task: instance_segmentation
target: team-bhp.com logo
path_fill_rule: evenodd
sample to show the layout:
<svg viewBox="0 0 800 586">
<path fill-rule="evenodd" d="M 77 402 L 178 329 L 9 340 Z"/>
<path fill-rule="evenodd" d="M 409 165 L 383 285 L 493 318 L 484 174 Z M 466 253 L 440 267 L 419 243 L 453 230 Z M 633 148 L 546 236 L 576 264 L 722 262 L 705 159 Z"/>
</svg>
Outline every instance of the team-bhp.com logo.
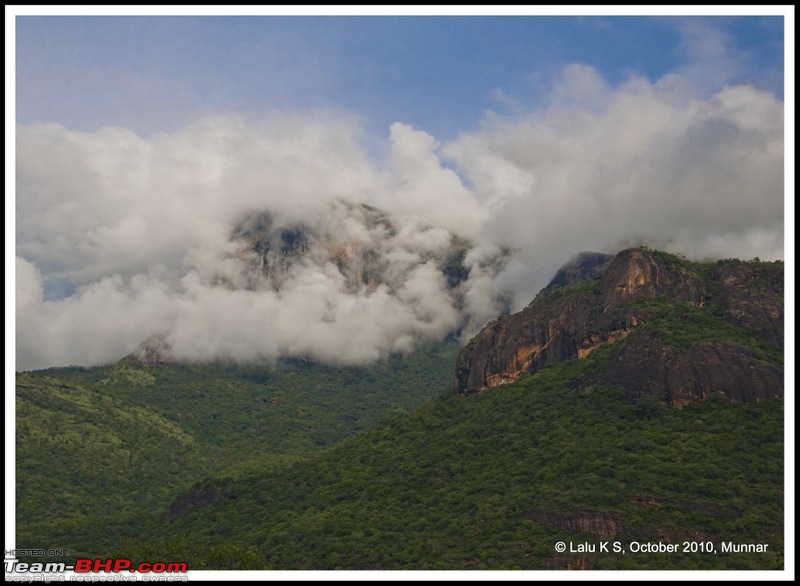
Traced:
<svg viewBox="0 0 800 586">
<path fill-rule="evenodd" d="M 143 562 L 135 564 L 128 558 L 112 558 L 102 559 L 78 558 L 73 565 L 68 565 L 62 562 L 49 562 L 45 563 L 37 562 L 29 563 L 6 559 L 4 563 L 6 573 L 62 573 L 70 571 L 77 573 L 118 573 L 123 572 L 148 574 L 185 573 L 189 570 L 186 562 Z"/>
</svg>

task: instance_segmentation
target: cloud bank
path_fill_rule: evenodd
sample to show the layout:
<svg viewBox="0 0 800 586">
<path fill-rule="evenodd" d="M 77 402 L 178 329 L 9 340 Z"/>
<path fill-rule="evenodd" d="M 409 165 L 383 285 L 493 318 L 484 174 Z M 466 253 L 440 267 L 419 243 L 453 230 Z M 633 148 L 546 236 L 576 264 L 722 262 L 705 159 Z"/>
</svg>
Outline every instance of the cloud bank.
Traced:
<svg viewBox="0 0 800 586">
<path fill-rule="evenodd" d="M 783 102 L 746 84 L 701 94 L 691 92 L 689 78 L 676 73 L 653 83 L 634 77 L 613 88 L 589 66 L 571 65 L 565 69 L 547 107 L 506 117 L 488 111 L 479 129 L 442 145 L 425 131 L 397 122 L 379 148 L 365 136 L 355 116 L 271 113 L 258 118 L 229 114 L 205 118 L 175 133 L 142 137 L 124 128 L 105 128 L 93 133 L 74 132 L 52 123 L 17 127 L 16 368 L 24 370 L 71 364 L 90 365 L 114 362 L 152 334 L 166 331 L 176 356 L 186 359 L 266 359 L 290 355 L 348 364 L 364 363 L 413 348 L 415 341 L 440 339 L 461 326 L 467 334 L 497 315 L 500 295 L 511 300 L 512 310 L 525 306 L 564 261 L 581 250 L 613 252 L 629 245 L 645 244 L 694 257 L 783 258 L 784 216 Z M 233 286 L 248 270 L 230 234 L 243 217 L 268 209 L 284 225 L 328 226 L 344 242 L 378 247 L 387 284 L 354 290 L 327 256 L 308 257 L 292 269 L 281 286 Z M 454 295 L 433 259 L 449 247 L 451 232 L 474 243 L 463 262 L 472 270 Z M 395 219 L 397 230 L 380 241 L 378 232 L 332 212 L 340 204 L 377 206 Z M 489 267 L 502 248 L 512 251 L 502 271 Z"/>
</svg>

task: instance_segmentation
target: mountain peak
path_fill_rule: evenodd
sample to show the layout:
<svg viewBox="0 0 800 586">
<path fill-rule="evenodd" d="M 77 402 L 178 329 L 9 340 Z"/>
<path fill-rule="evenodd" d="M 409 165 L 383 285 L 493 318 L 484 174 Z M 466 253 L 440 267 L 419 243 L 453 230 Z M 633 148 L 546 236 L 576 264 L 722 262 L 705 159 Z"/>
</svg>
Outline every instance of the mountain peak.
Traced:
<svg viewBox="0 0 800 586">
<path fill-rule="evenodd" d="M 388 242 L 397 232 L 397 228 L 387 213 L 375 207 L 338 200 L 331 203 L 323 222 L 288 220 L 282 219 L 267 211 L 251 213 L 242 219 L 232 230 L 231 240 L 239 244 L 239 258 L 245 261 L 250 270 L 248 277 L 253 289 L 257 280 L 265 281 L 272 290 L 279 290 L 288 279 L 293 268 L 306 263 L 317 265 L 333 264 L 345 279 L 345 289 L 353 294 L 364 288 L 372 292 L 384 281 L 382 257 Z"/>
<path fill-rule="evenodd" d="M 142 366 L 151 366 L 159 364 L 166 364 L 172 362 L 170 355 L 171 351 L 171 347 L 164 334 L 153 334 L 145 340 L 132 352 L 123 358 L 119 363 L 133 363 Z"/>
<path fill-rule="evenodd" d="M 283 357 L 306 358 L 330 364 L 363 364 L 397 353 L 408 353 L 417 343 L 443 340 L 499 311 L 504 299 L 501 292 L 487 289 L 485 283 L 500 271 L 509 251 L 485 246 L 473 254 L 474 243 L 440 227 L 429 225 L 412 216 L 392 214 L 371 206 L 336 200 L 303 215 L 289 216 L 273 210 L 252 211 L 228 226 L 227 243 L 186 260 L 193 264 L 189 278 L 182 280 L 178 291 L 187 303 L 176 304 L 176 310 L 161 336 L 148 340 L 133 353 L 138 363 L 152 363 L 170 355 L 179 360 L 270 360 Z M 184 307 L 193 309 L 190 315 L 183 315 Z"/>
<path fill-rule="evenodd" d="M 523 311 L 488 324 L 461 352 L 456 368 L 455 389 L 458 394 L 471 394 L 514 381 L 524 374 L 533 373 L 553 363 L 586 358 L 598 348 L 620 342 L 609 367 L 598 377 L 605 383 L 624 386 L 633 400 L 649 393 L 674 406 L 720 394 L 746 401 L 782 395 L 782 270 L 753 263 L 739 264 L 735 271 L 722 262 L 706 267 L 695 266 L 674 255 L 638 248 L 621 251 L 607 264 L 595 256 L 596 264 L 583 272 L 591 277 L 583 281 L 562 277 L 555 288 L 549 285 Z M 558 275 L 581 274 L 573 260 Z"/>
</svg>

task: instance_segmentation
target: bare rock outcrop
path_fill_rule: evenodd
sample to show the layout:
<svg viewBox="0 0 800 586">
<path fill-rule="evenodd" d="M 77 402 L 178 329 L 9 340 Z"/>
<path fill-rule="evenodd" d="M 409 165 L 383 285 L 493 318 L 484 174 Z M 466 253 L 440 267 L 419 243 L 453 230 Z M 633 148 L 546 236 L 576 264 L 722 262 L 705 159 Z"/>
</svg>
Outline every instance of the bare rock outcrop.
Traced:
<svg viewBox="0 0 800 586">
<path fill-rule="evenodd" d="M 783 395 L 783 363 L 764 356 L 754 345 L 732 343 L 723 339 L 681 344 L 656 327 L 640 328 L 652 319 L 663 319 L 664 311 L 673 308 L 686 314 L 688 320 L 702 316 L 707 329 L 717 323 L 722 328 L 729 324 L 735 331 L 776 348 L 783 348 L 783 269 L 770 263 L 722 263 L 703 271 L 675 256 L 644 249 L 630 249 L 620 252 L 607 263 L 594 262 L 583 274 L 590 274 L 590 279 L 577 282 L 573 279 L 545 288 L 528 307 L 516 314 L 503 316 L 487 325 L 460 353 L 456 367 L 454 388 L 458 394 L 472 394 L 515 381 L 524 373 L 533 373 L 549 364 L 574 359 L 583 359 L 602 346 L 623 340 L 609 367 L 600 375 L 600 383 L 623 385 L 633 399 L 652 394 L 667 403 L 676 406 L 721 395 L 745 402 Z M 559 271 L 558 276 L 568 275 L 570 271 Z"/>
</svg>

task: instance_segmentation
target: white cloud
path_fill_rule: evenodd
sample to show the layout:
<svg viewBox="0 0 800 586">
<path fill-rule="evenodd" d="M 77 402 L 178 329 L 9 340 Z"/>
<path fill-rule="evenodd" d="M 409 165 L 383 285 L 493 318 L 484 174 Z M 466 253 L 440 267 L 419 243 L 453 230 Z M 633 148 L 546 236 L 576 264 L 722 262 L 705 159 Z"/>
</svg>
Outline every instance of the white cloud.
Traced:
<svg viewBox="0 0 800 586">
<path fill-rule="evenodd" d="M 590 66 L 582 64 L 571 64 L 564 69 L 552 92 L 551 103 L 558 108 L 597 110 L 602 110 L 612 97 L 612 91 L 596 70 Z"/>
<path fill-rule="evenodd" d="M 411 214 L 424 218 L 432 224 L 471 237 L 477 235 L 485 218 L 483 211 L 470 190 L 465 187 L 457 174 L 451 169 L 444 167 L 436 151 L 439 145 L 433 137 L 406 124 L 396 123 L 391 126 L 389 165 L 390 163 L 389 189 L 377 202 L 393 212 Z"/>
<path fill-rule="evenodd" d="M 658 85 L 635 79 L 617 88 L 604 107 L 590 111 L 580 105 L 556 103 L 512 123 L 496 117 L 478 132 L 463 136 L 445 150 L 475 183 L 479 196 L 497 198 L 499 184 L 516 196 L 495 199 L 484 235 L 488 240 L 522 248 L 531 265 L 555 269 L 573 253 L 583 250 L 615 251 L 626 245 L 647 243 L 695 257 L 720 256 L 783 258 L 783 104 L 767 94 L 745 85 L 726 89 L 706 99 L 676 101 Z M 517 300 L 517 308 L 533 297 L 529 290 Z M 534 289 L 547 283 L 540 280 L 530 283 Z M 516 171 L 516 190 L 508 165 Z M 500 160 L 500 164 L 475 164 Z M 581 76 L 593 78 L 581 69 Z"/>
<path fill-rule="evenodd" d="M 165 332 L 177 356 L 189 359 L 268 359 L 283 355 L 308 356 L 329 362 L 362 363 L 413 347 L 416 339 L 438 339 L 465 322 L 470 332 L 497 314 L 499 294 L 511 293 L 515 309 L 527 304 L 561 264 L 581 250 L 614 251 L 631 244 L 648 244 L 695 257 L 783 258 L 783 103 L 749 86 L 730 87 L 707 97 L 690 91 L 692 79 L 676 74 L 653 83 L 635 77 L 613 88 L 588 66 L 567 67 L 548 107 L 508 118 L 490 113 L 479 129 L 442 146 L 431 136 L 402 123 L 392 124 L 386 161 L 373 161 L 362 146 L 361 130 L 352 118 L 271 114 L 259 119 L 230 115 L 211 117 L 175 133 L 141 137 L 125 129 L 105 128 L 93 133 L 72 132 L 54 124 L 17 127 L 17 369 L 115 361 L 153 333 Z M 277 291 L 254 268 L 257 257 L 229 238 L 235 224 L 248 214 L 269 209 L 278 226 L 290 227 L 301 221 L 315 237 L 306 256 L 289 269 Z M 451 231 L 472 238 L 477 246 L 464 259 L 472 271 L 457 293 L 448 290 L 434 259 L 448 249 Z M 371 250 L 384 281 L 369 285 L 344 278 L 330 258 L 336 246 L 360 259 L 354 251 Z M 392 213 L 393 230 L 359 216 L 359 203 L 371 203 Z M 70 281 L 76 293 L 62 299 L 47 299 L 48 283 Z M 504 245 L 515 251 L 502 273 L 486 265 Z"/>
<path fill-rule="evenodd" d="M 39 368 L 48 365 L 89 365 L 108 362 L 113 357 L 121 357 L 128 353 L 147 337 L 163 328 L 169 321 L 176 299 L 162 284 L 142 274 L 126 282 L 119 275 L 109 276 L 78 289 L 75 295 L 59 300 L 45 300 L 42 296 L 41 281 L 37 270 L 25 260 L 17 259 L 16 337 L 17 369 Z"/>
<path fill-rule="evenodd" d="M 710 92 L 724 86 L 743 71 L 747 55 L 744 51 L 739 51 L 732 45 L 726 32 L 708 22 L 698 19 L 689 18 L 680 21 L 677 29 L 682 38 L 677 48 L 677 53 L 682 57 L 683 63 L 676 72 L 694 92 Z"/>
<path fill-rule="evenodd" d="M 18 126 L 17 147 L 18 254 L 38 265 L 50 265 L 52 276 L 64 275 L 78 282 L 116 272 L 137 273 L 156 263 L 176 265 L 187 251 L 210 239 L 220 239 L 243 210 L 269 208 L 277 213 L 302 217 L 321 203 L 338 197 L 362 202 L 373 188 L 374 175 L 358 144 L 358 130 L 348 121 L 324 121 L 276 115 L 255 121 L 232 115 L 209 118 L 174 134 L 161 134 L 144 139 L 125 129 L 104 128 L 95 133 L 73 132 L 56 125 Z"/>
</svg>

